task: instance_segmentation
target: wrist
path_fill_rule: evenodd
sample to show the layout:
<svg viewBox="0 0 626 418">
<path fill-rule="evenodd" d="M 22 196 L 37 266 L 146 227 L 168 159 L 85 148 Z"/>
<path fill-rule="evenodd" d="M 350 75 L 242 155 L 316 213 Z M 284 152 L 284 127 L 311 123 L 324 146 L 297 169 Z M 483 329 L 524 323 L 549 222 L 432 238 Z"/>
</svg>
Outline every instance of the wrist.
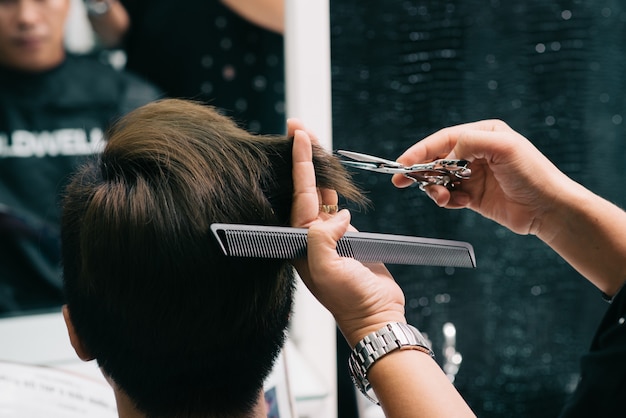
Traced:
<svg viewBox="0 0 626 418">
<path fill-rule="evenodd" d="M 386 324 L 395 322 L 402 323 L 407 323 L 406 319 L 403 313 L 397 312 L 388 312 L 384 314 L 373 315 L 363 319 L 345 320 L 340 320 L 336 319 L 337 324 L 349 346 L 352 348 L 366 336 L 383 328 Z"/>
<path fill-rule="evenodd" d="M 368 379 L 368 373 L 370 369 L 379 360 L 394 352 L 405 350 L 418 350 L 434 359 L 434 354 L 430 347 L 430 342 L 415 328 L 403 322 L 392 322 L 386 324 L 378 330 L 367 335 L 357 343 L 351 353 L 348 363 L 351 377 L 356 387 L 371 401 L 378 403 L 378 400 Z"/>
<path fill-rule="evenodd" d="M 540 240 L 551 246 L 560 239 L 561 235 L 570 231 L 563 225 L 573 224 L 577 224 L 580 220 L 581 213 L 585 213 L 585 208 L 591 204 L 588 200 L 589 191 L 578 183 L 570 179 L 565 179 L 565 182 L 554 188 L 553 195 L 549 198 L 544 206 L 544 211 L 541 215 L 537 223 L 534 233 Z"/>
</svg>

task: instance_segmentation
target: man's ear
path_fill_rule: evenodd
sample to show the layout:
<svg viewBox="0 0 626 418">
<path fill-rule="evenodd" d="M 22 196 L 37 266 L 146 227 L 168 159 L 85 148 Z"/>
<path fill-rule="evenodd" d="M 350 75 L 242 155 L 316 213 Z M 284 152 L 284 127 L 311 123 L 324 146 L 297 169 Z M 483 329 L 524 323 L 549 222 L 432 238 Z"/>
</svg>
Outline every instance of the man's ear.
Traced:
<svg viewBox="0 0 626 418">
<path fill-rule="evenodd" d="M 89 361 L 95 359 L 89 352 L 76 332 L 73 324 L 71 320 L 69 309 L 67 305 L 63 305 L 62 310 L 63 315 L 67 328 L 70 341 L 77 355 L 81 360 L 85 361 Z"/>
</svg>

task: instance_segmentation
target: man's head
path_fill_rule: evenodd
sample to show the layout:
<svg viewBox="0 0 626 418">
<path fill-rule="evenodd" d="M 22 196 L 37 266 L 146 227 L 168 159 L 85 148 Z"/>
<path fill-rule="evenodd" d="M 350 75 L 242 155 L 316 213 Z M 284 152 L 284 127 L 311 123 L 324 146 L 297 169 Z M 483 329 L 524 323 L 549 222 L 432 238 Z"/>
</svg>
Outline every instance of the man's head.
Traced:
<svg viewBox="0 0 626 418">
<path fill-rule="evenodd" d="M 62 225 L 64 275 L 70 318 L 85 351 L 95 358 L 105 373 L 150 417 L 197 416 L 242 411 L 254 404 L 284 340 L 284 334 L 291 308 L 294 277 L 289 262 L 224 257 L 208 230 L 212 222 L 288 225 L 292 198 L 291 153 L 292 141 L 286 137 L 252 136 L 209 107 L 180 100 L 166 100 L 146 105 L 123 118 L 107 135 L 108 143 L 101 157 L 77 172 L 66 192 Z M 319 186 L 333 187 L 348 198 L 359 197 L 339 163 L 317 147 L 313 152 Z"/>
<path fill-rule="evenodd" d="M 36 72 L 45 71 L 55 67 L 61 63 L 65 57 L 64 38 L 65 26 L 71 0 L 0 0 L 0 65 L 16 70 L 28 72 Z"/>
</svg>

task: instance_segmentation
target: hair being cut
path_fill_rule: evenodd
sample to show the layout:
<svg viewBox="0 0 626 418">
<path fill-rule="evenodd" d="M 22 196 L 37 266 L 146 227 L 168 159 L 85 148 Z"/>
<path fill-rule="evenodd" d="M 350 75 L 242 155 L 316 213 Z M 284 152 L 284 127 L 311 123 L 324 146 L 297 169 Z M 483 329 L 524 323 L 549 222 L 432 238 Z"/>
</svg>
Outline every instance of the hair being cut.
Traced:
<svg viewBox="0 0 626 418">
<path fill-rule="evenodd" d="M 288 261 L 225 258 L 209 232 L 209 225 L 216 222 L 276 225 L 288 225 L 293 194 L 292 167 L 292 139 L 284 136 L 258 136 L 246 132 L 208 106 L 182 100 L 170 99 L 151 103 L 128 114 L 107 133 L 107 145 L 99 158 L 81 168 L 74 176 L 65 194 L 62 227 L 64 281 L 70 316 L 79 337 L 107 375 L 150 417 L 229 417 L 247 413 L 255 403 L 284 341 L 294 290 L 294 273 Z M 314 146 L 314 163 L 318 186 L 332 188 L 348 199 L 360 201 L 360 195 L 340 163 L 318 146 Z"/>
</svg>

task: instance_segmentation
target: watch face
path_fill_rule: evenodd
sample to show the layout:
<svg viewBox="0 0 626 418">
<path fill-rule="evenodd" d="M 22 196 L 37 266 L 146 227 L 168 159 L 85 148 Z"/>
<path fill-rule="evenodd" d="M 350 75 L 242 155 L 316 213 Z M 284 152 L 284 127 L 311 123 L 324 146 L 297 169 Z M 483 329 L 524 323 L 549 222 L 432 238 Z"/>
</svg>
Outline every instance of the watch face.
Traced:
<svg viewBox="0 0 626 418">
<path fill-rule="evenodd" d="M 357 358 L 355 353 L 353 352 L 348 359 L 348 363 L 350 375 L 352 381 L 355 386 L 366 398 L 372 402 L 377 404 L 379 403 L 377 398 L 366 376 L 366 372 L 363 365 L 359 362 Z"/>
<path fill-rule="evenodd" d="M 367 378 L 360 373 L 360 368 L 354 365 L 352 361 L 349 361 L 350 375 L 352 381 L 355 387 L 369 400 L 374 403 L 379 404 L 378 398 L 377 397 Z"/>
</svg>

